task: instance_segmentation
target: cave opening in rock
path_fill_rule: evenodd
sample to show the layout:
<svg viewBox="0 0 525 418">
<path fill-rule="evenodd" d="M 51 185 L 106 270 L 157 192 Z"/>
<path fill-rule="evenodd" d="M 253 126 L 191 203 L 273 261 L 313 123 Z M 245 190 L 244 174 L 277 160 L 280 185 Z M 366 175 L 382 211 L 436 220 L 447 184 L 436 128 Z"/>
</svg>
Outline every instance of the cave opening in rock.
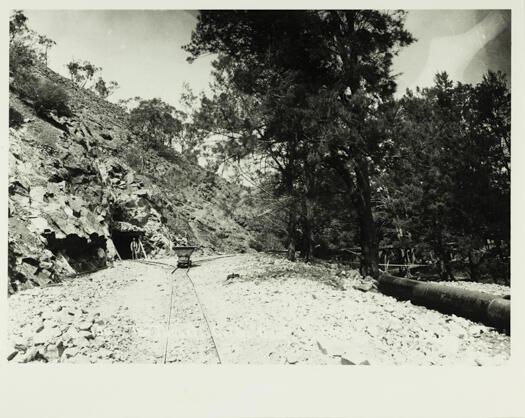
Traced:
<svg viewBox="0 0 525 418">
<path fill-rule="evenodd" d="M 116 249 L 122 259 L 132 259 L 131 248 L 131 243 L 133 238 L 140 239 L 142 235 L 138 232 L 134 231 L 121 231 L 113 230 L 112 235 L 112 239 Z"/>
<path fill-rule="evenodd" d="M 73 269 L 78 272 L 87 271 L 106 266 L 106 237 L 94 233 L 87 237 L 74 234 L 69 234 L 64 238 L 56 238 L 54 233 L 44 235 L 47 240 L 48 248 L 56 255 L 62 255 Z"/>
</svg>

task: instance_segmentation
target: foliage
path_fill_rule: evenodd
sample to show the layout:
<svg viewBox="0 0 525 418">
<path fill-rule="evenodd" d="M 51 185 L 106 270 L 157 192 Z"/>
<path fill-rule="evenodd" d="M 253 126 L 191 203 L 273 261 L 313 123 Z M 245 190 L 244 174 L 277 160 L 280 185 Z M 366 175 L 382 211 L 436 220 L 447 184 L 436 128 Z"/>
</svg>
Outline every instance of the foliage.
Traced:
<svg viewBox="0 0 525 418">
<path fill-rule="evenodd" d="M 23 11 L 19 10 L 15 10 L 11 16 L 9 23 L 9 27 L 10 41 L 14 40 L 14 38 L 23 34 L 28 31 L 27 22 L 27 17 L 23 13 Z"/>
<path fill-rule="evenodd" d="M 200 147 L 204 139 L 205 135 L 197 123 L 194 123 L 195 111 L 197 104 L 198 98 L 187 83 L 184 83 L 180 99 L 182 110 L 176 110 L 176 114 L 181 123 L 181 130 L 178 137 L 177 145 L 180 151 L 186 158 L 191 159 L 196 162 L 200 153 Z"/>
<path fill-rule="evenodd" d="M 162 145 L 157 148 L 157 154 L 161 157 L 168 161 L 176 164 L 181 162 L 181 158 L 179 153 L 174 150 L 171 146 Z"/>
<path fill-rule="evenodd" d="M 94 65 L 88 61 L 73 60 L 65 65 L 69 72 L 71 80 L 76 84 L 81 87 L 85 87 L 88 82 L 92 82 L 96 73 L 100 72 L 101 68 Z"/>
<path fill-rule="evenodd" d="M 71 111 L 69 108 L 68 103 L 69 99 L 67 94 L 63 88 L 49 81 L 41 81 L 37 87 L 33 97 L 34 102 L 33 106 L 38 115 L 45 117 L 55 114 L 60 117 L 63 116 L 71 116 Z"/>
<path fill-rule="evenodd" d="M 53 40 L 44 35 L 38 34 L 37 35 L 38 43 L 40 47 L 41 51 L 41 55 L 44 63 L 47 67 L 48 61 L 48 53 L 49 49 L 56 45 L 56 42 Z"/>
<path fill-rule="evenodd" d="M 502 264 L 510 254 L 510 95 L 502 74 L 488 73 L 478 85 L 453 84 L 445 72 L 437 75 L 434 86 L 415 93 L 409 91 L 400 101 L 397 120 L 393 131 L 394 145 L 386 151 L 385 170 L 379 178 L 383 240 L 385 244 L 396 243 L 413 248 L 421 259 L 437 258 L 440 262 L 442 279 L 454 278 L 453 260 L 461 271 L 467 265 L 471 280 L 481 280 L 483 262 Z"/>
<path fill-rule="evenodd" d="M 27 18 L 22 11 L 16 9 L 10 17 L 9 32 L 10 38 L 9 50 L 10 56 L 9 68 L 10 78 L 10 88 L 15 90 L 22 97 L 30 102 L 39 116 L 47 117 L 53 114 L 60 116 L 67 116 L 71 114 L 68 104 L 68 97 L 64 89 L 54 83 L 40 79 L 36 74 L 35 67 L 39 65 L 47 65 L 47 51 L 56 43 L 44 35 L 36 33 L 27 26 Z M 16 124 L 19 118 L 10 110 L 10 123 Z"/>
<path fill-rule="evenodd" d="M 131 131 L 140 139 L 143 146 L 147 149 L 160 149 L 164 146 L 171 146 L 178 134 L 180 134 L 182 127 L 180 120 L 176 118 L 176 109 L 172 106 L 164 102 L 161 99 L 156 98 L 149 100 L 141 100 L 137 107 L 132 110 L 129 115 L 129 123 Z"/>
<path fill-rule="evenodd" d="M 141 100 L 143 99 L 139 96 L 129 98 L 125 99 L 119 99 L 117 103 L 121 108 L 123 111 L 129 114 L 133 108 L 137 107 Z"/>
<path fill-rule="evenodd" d="M 9 65 L 10 87 L 23 95 L 32 89 L 32 85 L 35 81 L 35 78 L 32 72 L 32 68 L 36 61 L 36 55 L 32 49 L 21 41 L 16 40 L 10 43 L 9 56 Z"/>
<path fill-rule="evenodd" d="M 395 11 L 347 10 L 343 11 L 237 11 L 203 12 L 186 50 L 191 54 L 190 62 L 207 53 L 216 54 L 212 95 L 201 98 L 200 111 L 193 114 L 193 123 L 210 138 L 221 138 L 213 150 L 224 158 L 221 163 L 243 167 L 260 181 L 250 180 L 281 213 L 279 222 L 287 224 L 283 240 L 293 253 L 297 245 L 308 258 L 312 251 L 323 254 L 357 244 L 361 246 L 363 273 L 377 275 L 379 244 L 409 250 L 420 260 L 436 262 L 443 278 L 453 277 L 455 270 L 469 268 L 471 279 L 478 280 L 482 270 L 489 271 L 491 264 L 508 261 L 510 228 L 510 97 L 503 76 L 490 73 L 476 86 L 453 83 L 446 74 L 437 74 L 434 87 L 407 93 L 400 101 L 394 100 L 395 80 L 390 71 L 393 55 L 414 40 L 404 28 L 404 13 Z"/>
<path fill-rule="evenodd" d="M 39 57 L 32 41 L 33 34 L 27 26 L 27 18 L 21 10 L 17 10 L 10 16 L 9 29 L 9 65 L 10 87 L 22 93 L 31 90 L 32 85 L 35 81 L 34 77 L 31 70 L 38 61 Z"/>
<path fill-rule="evenodd" d="M 99 77 L 93 88 L 95 92 L 96 92 L 100 95 L 99 96 L 105 99 L 112 95 L 117 88 L 118 90 L 119 84 L 115 81 L 111 81 L 108 83 L 100 77 Z"/>
<path fill-rule="evenodd" d="M 377 275 L 377 246 L 370 197 L 368 157 L 377 147 L 377 118 L 372 115 L 379 105 L 393 93 L 395 85 L 389 71 L 392 59 L 398 48 L 412 42 L 412 37 L 403 28 L 403 14 L 398 12 L 364 11 L 236 11 L 202 12 L 190 44 L 185 47 L 193 59 L 205 53 L 216 53 L 218 57 L 214 64 L 217 92 L 211 100 L 203 100 L 203 124 L 226 136 L 229 140 L 224 149 L 228 153 L 237 153 L 237 159 L 253 151 L 267 157 L 280 176 L 275 192 L 288 195 L 288 241 L 292 260 L 298 235 L 305 238 L 304 252 L 309 256 L 313 245 L 314 217 L 320 186 L 318 180 L 324 175 L 335 175 L 326 169 L 329 160 L 334 161 L 344 176 L 350 200 L 357 205 L 366 272 Z M 303 224 L 303 231 L 298 231 L 298 222 Z"/>
<path fill-rule="evenodd" d="M 47 59 L 49 49 L 56 45 L 55 41 L 42 34 L 38 34 L 27 26 L 27 18 L 21 10 L 15 10 L 11 16 L 9 24 L 10 72 L 10 76 L 15 77 L 15 80 L 20 82 L 20 78 L 27 77 L 27 73 L 30 72 L 31 68 L 39 63 L 47 66 Z"/>
<path fill-rule="evenodd" d="M 71 80 L 77 85 L 82 88 L 87 88 L 95 92 L 101 97 L 105 99 L 112 95 L 119 87 L 118 83 L 115 81 L 111 81 L 107 82 L 101 77 L 96 78 L 95 76 L 101 72 L 102 68 L 96 66 L 88 61 L 73 60 L 65 65 L 70 75 Z"/>
</svg>

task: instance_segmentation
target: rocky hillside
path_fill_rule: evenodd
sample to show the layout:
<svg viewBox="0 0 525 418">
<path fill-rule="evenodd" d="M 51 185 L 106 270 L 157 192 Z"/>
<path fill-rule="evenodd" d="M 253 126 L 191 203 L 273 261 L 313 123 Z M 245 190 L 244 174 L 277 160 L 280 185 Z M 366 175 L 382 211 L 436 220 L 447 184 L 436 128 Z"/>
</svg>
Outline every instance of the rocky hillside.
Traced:
<svg viewBox="0 0 525 418">
<path fill-rule="evenodd" d="M 172 245 L 187 243 L 198 246 L 201 252 L 242 252 L 248 248 L 252 237 L 245 227 L 244 215 L 251 210 L 242 203 L 250 191 L 227 182 L 171 150 L 160 153 L 152 150 L 145 153 L 127 129 L 126 115 L 121 108 L 104 100 L 46 68 L 40 75 L 63 87 L 67 92 L 72 116 L 40 118 L 34 111 L 30 102 L 24 101 L 14 93 L 10 92 L 10 107 L 23 116 L 22 127 L 9 129 L 9 231 L 8 256 L 9 292 L 59 281 L 61 277 L 105 266 L 117 257 L 130 258 L 129 245 L 133 237 L 141 237 L 146 254 L 152 257 L 170 254 Z"/>
</svg>

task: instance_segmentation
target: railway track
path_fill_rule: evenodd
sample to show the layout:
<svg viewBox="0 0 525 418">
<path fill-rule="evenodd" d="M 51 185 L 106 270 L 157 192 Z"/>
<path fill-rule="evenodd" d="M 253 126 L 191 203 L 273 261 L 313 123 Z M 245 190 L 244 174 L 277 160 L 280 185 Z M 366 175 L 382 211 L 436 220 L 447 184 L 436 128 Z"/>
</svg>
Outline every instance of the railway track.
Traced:
<svg viewBox="0 0 525 418">
<path fill-rule="evenodd" d="M 221 358 L 208 318 L 205 308 L 202 302 L 194 282 L 189 273 L 191 267 L 183 268 L 166 263 L 152 260 L 135 260 L 141 264 L 154 265 L 162 267 L 167 267 L 171 269 L 170 276 L 171 274 L 170 304 L 167 323 L 167 330 L 164 350 L 163 363 L 166 364 L 167 362 L 169 343 L 170 331 L 172 324 L 174 297 L 174 285 L 177 274 L 175 273 L 182 271 L 189 284 L 191 284 L 192 289 L 200 309 L 202 317 L 206 325 L 211 342 L 219 364 L 223 364 Z M 221 256 L 198 260 L 199 261 L 210 261 L 218 258 L 231 257 L 232 255 Z"/>
</svg>

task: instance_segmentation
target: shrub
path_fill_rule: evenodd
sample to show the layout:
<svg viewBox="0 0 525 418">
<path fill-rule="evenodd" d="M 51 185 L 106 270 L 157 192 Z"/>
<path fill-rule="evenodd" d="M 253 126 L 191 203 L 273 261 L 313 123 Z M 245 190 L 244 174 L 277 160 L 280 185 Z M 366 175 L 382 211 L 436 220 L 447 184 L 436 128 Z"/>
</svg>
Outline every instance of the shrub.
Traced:
<svg viewBox="0 0 525 418">
<path fill-rule="evenodd" d="M 15 109 L 11 107 L 9 109 L 9 126 L 14 128 L 16 129 L 20 128 L 23 124 L 24 120 L 23 115 Z"/>
<path fill-rule="evenodd" d="M 33 96 L 38 84 L 38 80 L 34 73 L 34 67 L 37 60 L 34 50 L 22 42 L 14 41 L 10 43 L 9 56 L 9 73 L 10 77 L 9 84 L 10 89 L 17 92 L 21 98 L 29 98 Z"/>
<path fill-rule="evenodd" d="M 64 89 L 53 83 L 48 81 L 44 81 L 38 85 L 33 97 L 34 103 L 34 108 L 38 115 L 45 117 L 48 117 L 51 113 L 55 113 L 58 116 L 71 116 L 71 112 L 68 105 L 68 96 Z"/>
</svg>

